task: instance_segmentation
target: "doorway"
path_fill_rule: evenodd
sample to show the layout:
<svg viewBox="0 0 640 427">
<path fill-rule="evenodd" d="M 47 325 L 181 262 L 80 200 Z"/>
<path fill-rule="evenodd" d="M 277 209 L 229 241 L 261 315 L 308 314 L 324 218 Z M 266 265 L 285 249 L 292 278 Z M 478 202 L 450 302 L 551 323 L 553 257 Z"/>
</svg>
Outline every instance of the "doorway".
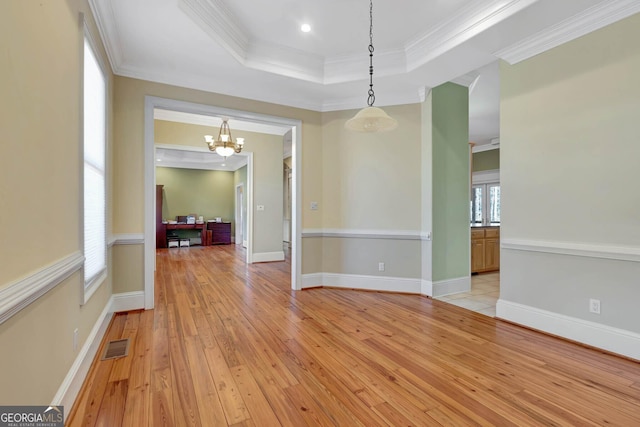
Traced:
<svg viewBox="0 0 640 427">
<path fill-rule="evenodd" d="M 291 270 L 291 288 L 295 290 L 301 289 L 301 261 L 302 257 L 301 238 L 301 202 L 300 174 L 302 135 L 301 128 L 302 124 L 300 120 L 230 109 L 221 107 L 194 103 L 150 96 L 146 96 L 144 114 L 144 188 L 145 192 L 144 213 L 145 244 L 144 249 L 144 278 L 145 310 L 154 308 L 155 282 L 155 205 L 154 110 L 159 109 L 187 113 L 205 116 L 224 117 L 249 122 L 259 126 L 272 126 L 283 127 L 291 130 L 292 140 L 292 204 L 293 208 L 292 223 Z M 248 230 L 253 228 L 252 220 L 253 202 L 251 187 L 253 183 L 253 176 L 248 176 L 248 190 L 245 194 L 247 207 L 245 219 Z M 248 263 L 253 262 L 253 244 L 250 232 L 243 237 L 247 238 Z"/>
</svg>

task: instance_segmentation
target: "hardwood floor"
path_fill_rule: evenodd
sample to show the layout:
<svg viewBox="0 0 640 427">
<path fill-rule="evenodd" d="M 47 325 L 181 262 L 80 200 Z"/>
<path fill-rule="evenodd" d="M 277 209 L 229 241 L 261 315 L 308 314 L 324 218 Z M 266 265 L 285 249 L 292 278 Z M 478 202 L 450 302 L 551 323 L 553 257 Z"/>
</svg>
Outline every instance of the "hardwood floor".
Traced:
<svg viewBox="0 0 640 427">
<path fill-rule="evenodd" d="M 441 302 L 418 296 L 330 289 L 291 292 L 288 263 L 245 265 L 240 258 L 245 252 L 232 246 L 158 250 L 156 310 L 115 315 L 106 339 L 131 338 L 129 356 L 115 360 L 95 361 L 67 422 L 71 426 L 332 426 L 353 426 L 572 425 L 640 425 L 640 364 L 537 333 Z"/>
</svg>

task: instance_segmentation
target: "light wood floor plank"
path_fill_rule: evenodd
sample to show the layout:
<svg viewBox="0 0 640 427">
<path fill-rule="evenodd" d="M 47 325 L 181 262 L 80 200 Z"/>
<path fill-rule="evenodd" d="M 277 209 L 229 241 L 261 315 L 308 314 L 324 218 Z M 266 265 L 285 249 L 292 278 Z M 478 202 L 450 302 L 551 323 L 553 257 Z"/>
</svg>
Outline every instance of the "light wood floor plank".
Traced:
<svg viewBox="0 0 640 427">
<path fill-rule="evenodd" d="M 547 426 L 640 426 L 640 364 L 526 329 L 421 296 L 325 288 L 291 291 L 289 261 L 244 265 L 245 249 L 231 245 L 157 250 L 156 308 L 151 311 L 116 314 L 104 340 L 131 337 L 130 355 L 122 360 L 101 361 L 96 358 L 66 425 L 72 426 L 239 426 L 385 426 L 389 425 L 446 426 Z"/>
</svg>

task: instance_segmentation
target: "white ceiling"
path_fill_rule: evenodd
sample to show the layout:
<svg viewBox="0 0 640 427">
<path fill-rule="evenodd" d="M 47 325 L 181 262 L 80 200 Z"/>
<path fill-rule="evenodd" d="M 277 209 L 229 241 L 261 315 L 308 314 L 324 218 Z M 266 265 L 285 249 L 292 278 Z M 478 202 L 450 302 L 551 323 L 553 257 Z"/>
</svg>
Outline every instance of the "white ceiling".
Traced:
<svg viewBox="0 0 640 427">
<path fill-rule="evenodd" d="M 120 75 L 318 111 L 353 109 L 366 106 L 368 84 L 369 2 L 361 0 L 89 0 L 114 72 Z M 515 63 L 640 11 L 639 0 L 374 0 L 374 86 L 377 106 L 421 102 L 429 89 L 448 81 L 471 85 L 470 106 L 470 140 L 484 143 L 498 136 L 498 78 L 496 60 Z M 311 24 L 312 32 L 302 33 L 299 27 L 304 22 Z"/>
</svg>

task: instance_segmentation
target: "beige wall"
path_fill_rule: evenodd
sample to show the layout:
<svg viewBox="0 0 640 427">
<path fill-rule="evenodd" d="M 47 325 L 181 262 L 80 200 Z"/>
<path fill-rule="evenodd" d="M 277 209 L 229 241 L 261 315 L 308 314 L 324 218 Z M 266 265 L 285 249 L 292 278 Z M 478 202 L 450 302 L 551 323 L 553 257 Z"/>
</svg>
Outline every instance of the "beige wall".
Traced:
<svg viewBox="0 0 640 427">
<path fill-rule="evenodd" d="M 78 14 L 84 13 L 95 40 L 100 40 L 86 1 L 0 1 L 0 42 L 3 59 L 0 63 L 0 126 L 2 132 L 2 154 L 0 158 L 0 223 L 3 235 L 0 247 L 0 289 L 10 284 L 82 249 L 81 191 L 82 185 L 81 105 L 83 33 Z M 1 404 L 41 405 L 50 403 L 78 353 L 73 351 L 73 329 L 79 328 L 79 349 L 84 343 L 111 295 L 111 269 L 108 278 L 85 305 L 81 306 L 83 279 L 81 270 L 76 272 L 37 300 L 0 325 L 0 376 L 2 380 L 0 399 Z M 101 48 L 98 54 L 107 59 Z M 111 73 L 107 70 L 111 86 Z"/>
<path fill-rule="evenodd" d="M 115 147 L 114 159 L 115 177 L 114 190 L 116 208 L 114 212 L 114 231 L 118 233 L 142 233 L 144 228 L 144 207 L 143 203 L 144 189 L 143 165 L 144 145 L 144 99 L 147 95 L 198 103 L 301 120 L 302 124 L 302 186 L 303 200 L 318 200 L 321 196 L 321 166 L 317 161 L 322 151 L 320 123 L 321 114 L 316 112 L 178 87 L 122 77 L 115 77 L 114 107 L 115 123 L 114 135 Z M 321 222 L 319 213 L 303 210 L 303 227 L 318 227 Z M 239 133 L 234 132 L 234 136 L 243 136 Z M 197 141 L 203 140 L 201 134 Z M 247 146 L 251 143 L 247 138 Z"/>
<path fill-rule="evenodd" d="M 552 251 L 503 249 L 501 255 L 501 298 L 511 302 L 638 333 L 640 325 L 637 303 L 640 299 L 640 263 L 628 260 L 624 253 L 637 254 L 640 249 L 640 194 L 636 181 L 640 154 L 638 113 L 640 109 L 640 43 L 640 13 L 619 22 L 513 66 L 501 64 L 501 128 L 502 242 L 514 240 L 525 246 L 539 243 L 556 249 Z M 601 315 L 589 313 L 589 298 L 601 299 Z M 581 257 L 567 252 L 567 245 L 577 245 Z M 605 253 L 606 257 L 591 254 Z"/>
<path fill-rule="evenodd" d="M 390 230 L 420 230 L 421 222 L 421 153 L 421 104 L 385 107 L 387 113 L 398 120 L 398 128 L 392 132 L 375 134 L 351 132 L 344 128 L 344 123 L 357 111 L 343 111 L 324 113 L 322 131 L 323 163 L 323 204 L 319 205 L 323 218 L 323 227 L 331 229 Z"/>
</svg>

